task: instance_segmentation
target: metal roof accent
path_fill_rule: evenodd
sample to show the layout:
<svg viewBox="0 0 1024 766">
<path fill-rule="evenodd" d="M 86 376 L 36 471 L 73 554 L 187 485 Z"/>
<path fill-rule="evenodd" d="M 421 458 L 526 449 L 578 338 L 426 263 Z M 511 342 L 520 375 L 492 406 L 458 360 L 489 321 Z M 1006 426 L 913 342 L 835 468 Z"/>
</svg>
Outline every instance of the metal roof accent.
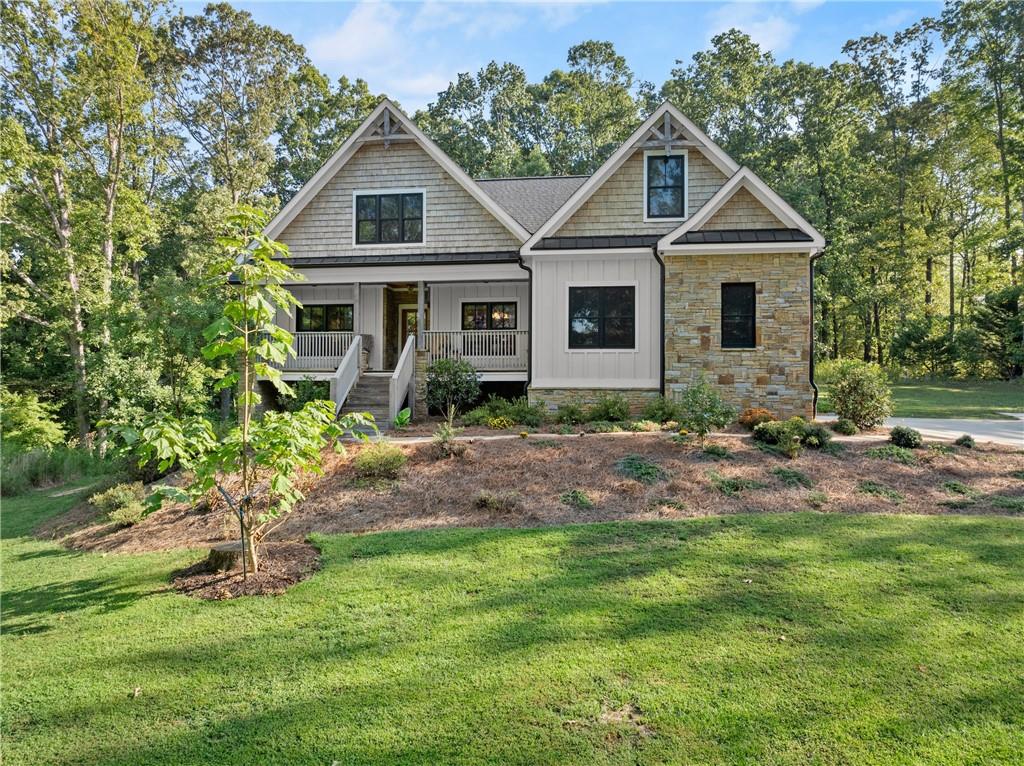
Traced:
<svg viewBox="0 0 1024 766">
<path fill-rule="evenodd" d="M 786 242 L 810 242 L 813 238 L 804 231 L 794 228 L 776 229 L 703 230 L 686 232 L 678 238 L 672 241 L 672 245 L 701 244 L 763 243 Z"/>
<path fill-rule="evenodd" d="M 532 248 L 536 250 L 568 250 L 622 248 L 651 248 L 663 235 L 656 234 L 652 235 L 618 235 L 574 237 L 544 237 Z"/>
</svg>

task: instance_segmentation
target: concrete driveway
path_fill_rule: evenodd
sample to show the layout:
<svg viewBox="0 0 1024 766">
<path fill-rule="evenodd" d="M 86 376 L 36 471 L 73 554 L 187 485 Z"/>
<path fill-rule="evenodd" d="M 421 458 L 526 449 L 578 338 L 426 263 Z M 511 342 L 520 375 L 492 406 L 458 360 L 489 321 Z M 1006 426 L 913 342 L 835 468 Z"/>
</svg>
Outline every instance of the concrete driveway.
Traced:
<svg viewBox="0 0 1024 766">
<path fill-rule="evenodd" d="M 1024 413 L 1003 413 L 1014 420 L 968 419 L 906 418 L 891 418 L 886 420 L 885 426 L 889 428 L 900 425 L 914 428 L 928 438 L 954 439 L 963 434 L 969 434 L 977 440 L 991 442 L 1024 448 Z M 828 414 L 820 414 L 818 420 L 834 420 L 836 415 Z"/>
</svg>

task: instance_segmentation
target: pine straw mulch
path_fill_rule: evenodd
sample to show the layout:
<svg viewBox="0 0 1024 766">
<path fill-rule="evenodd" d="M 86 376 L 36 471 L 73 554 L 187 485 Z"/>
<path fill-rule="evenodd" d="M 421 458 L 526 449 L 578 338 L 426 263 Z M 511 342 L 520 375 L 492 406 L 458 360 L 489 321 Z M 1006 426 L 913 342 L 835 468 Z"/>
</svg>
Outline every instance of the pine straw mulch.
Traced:
<svg viewBox="0 0 1024 766">
<path fill-rule="evenodd" d="M 537 526 L 617 520 L 669 519 L 732 513 L 812 510 L 849 513 L 1012 513 L 998 504 L 1000 498 L 1024 498 L 1024 453 L 1010 447 L 989 445 L 942 454 L 924 449 L 914 451 L 918 464 L 910 466 L 866 456 L 867 448 L 884 444 L 883 438 L 846 442 L 838 456 L 809 450 L 793 461 L 759 450 L 748 436 L 718 435 L 712 441 L 731 450 L 730 459 L 715 459 L 701 453 L 695 445 L 675 444 L 666 433 L 546 437 L 472 442 L 463 459 L 438 460 L 430 443 L 400 445 L 409 459 L 398 481 L 366 484 L 357 480 L 350 459 L 359 447 L 350 448 L 347 456 L 326 455 L 324 477 L 304 477 L 307 497 L 272 535 L 271 540 L 303 540 L 311 533 L 350 533 L 463 526 Z M 77 549 L 128 552 L 207 547 L 237 536 L 237 524 L 216 497 L 208 508 L 194 509 L 179 505 L 168 506 L 131 528 L 120 529 L 96 519 L 89 506 L 80 507 L 36 531 Z M 668 479 L 647 485 L 618 474 L 615 463 L 633 452 L 661 465 Z M 747 480 L 764 485 L 728 496 L 715 486 L 714 477 Z M 789 487 L 771 471 L 777 468 L 797 470 L 814 482 L 813 488 Z M 511 496 L 507 508 L 479 508 L 475 501 L 480 491 Z M 583 510 L 563 503 L 559 497 L 573 488 L 586 492 L 594 507 Z M 858 487 L 867 480 L 902 494 L 900 502 L 864 492 Z M 943 486 L 952 481 L 969 487 L 970 496 L 959 496 Z"/>
<path fill-rule="evenodd" d="M 172 585 L 178 592 L 191 597 L 209 600 L 223 600 L 246 595 L 278 595 L 293 585 L 311 576 L 320 567 L 320 554 L 314 546 L 302 542 L 272 542 L 262 546 L 258 572 L 245 575 L 240 567 L 227 572 L 211 572 L 207 570 L 205 560 L 172 574 Z"/>
</svg>

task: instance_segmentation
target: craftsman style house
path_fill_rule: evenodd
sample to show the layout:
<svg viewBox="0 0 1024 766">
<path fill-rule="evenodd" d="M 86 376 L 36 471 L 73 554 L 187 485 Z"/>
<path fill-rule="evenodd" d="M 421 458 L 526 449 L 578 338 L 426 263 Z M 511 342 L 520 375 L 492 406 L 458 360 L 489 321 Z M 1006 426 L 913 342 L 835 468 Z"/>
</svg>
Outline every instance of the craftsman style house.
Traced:
<svg viewBox="0 0 1024 766">
<path fill-rule="evenodd" d="M 386 422 L 406 403 L 422 414 L 425 368 L 445 356 L 465 359 L 478 369 L 482 382 L 517 386 L 553 407 L 569 399 L 588 400 L 610 391 L 622 392 L 636 408 L 660 393 L 672 395 L 704 375 L 735 406 L 762 406 L 781 416 L 812 414 L 810 307 L 812 258 L 825 246 L 821 234 L 747 168 L 741 168 L 673 105 L 663 103 L 592 176 L 471 179 L 391 102 L 385 100 L 269 224 L 266 233 L 290 246 L 290 262 L 306 279 L 290 287 L 303 305 L 292 317 L 279 317 L 281 324 L 295 331 L 296 356 L 285 364 L 286 379 L 310 376 L 331 381 L 332 396 L 339 406 L 369 410 Z"/>
</svg>

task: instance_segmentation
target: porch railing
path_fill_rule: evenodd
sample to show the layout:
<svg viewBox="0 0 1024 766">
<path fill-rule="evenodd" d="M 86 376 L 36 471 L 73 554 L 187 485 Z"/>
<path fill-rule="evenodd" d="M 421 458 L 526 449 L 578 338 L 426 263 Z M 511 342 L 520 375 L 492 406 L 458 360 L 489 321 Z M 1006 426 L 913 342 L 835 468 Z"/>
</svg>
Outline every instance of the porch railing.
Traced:
<svg viewBox="0 0 1024 766">
<path fill-rule="evenodd" d="M 357 336 L 351 344 L 340 361 L 334 374 L 330 380 L 330 392 L 331 398 L 335 405 L 335 412 L 339 413 L 352 389 L 358 381 L 360 374 L 360 359 L 362 347 L 361 336 Z"/>
<path fill-rule="evenodd" d="M 414 383 L 415 357 L 415 351 L 416 335 L 409 335 L 389 382 L 389 419 L 393 423 L 400 410 L 403 403 L 409 394 Z M 409 396 L 410 406 L 412 405 L 414 397 Z"/>
<path fill-rule="evenodd" d="M 331 331 L 319 331 L 315 332 L 294 332 L 294 356 L 289 356 L 283 367 L 284 370 L 335 370 L 351 346 L 355 333 Z"/>
<path fill-rule="evenodd" d="M 474 331 L 427 331 L 423 333 L 428 363 L 443 358 L 456 358 L 465 360 L 479 370 L 486 371 L 527 370 L 528 330 L 476 330 Z"/>
</svg>

